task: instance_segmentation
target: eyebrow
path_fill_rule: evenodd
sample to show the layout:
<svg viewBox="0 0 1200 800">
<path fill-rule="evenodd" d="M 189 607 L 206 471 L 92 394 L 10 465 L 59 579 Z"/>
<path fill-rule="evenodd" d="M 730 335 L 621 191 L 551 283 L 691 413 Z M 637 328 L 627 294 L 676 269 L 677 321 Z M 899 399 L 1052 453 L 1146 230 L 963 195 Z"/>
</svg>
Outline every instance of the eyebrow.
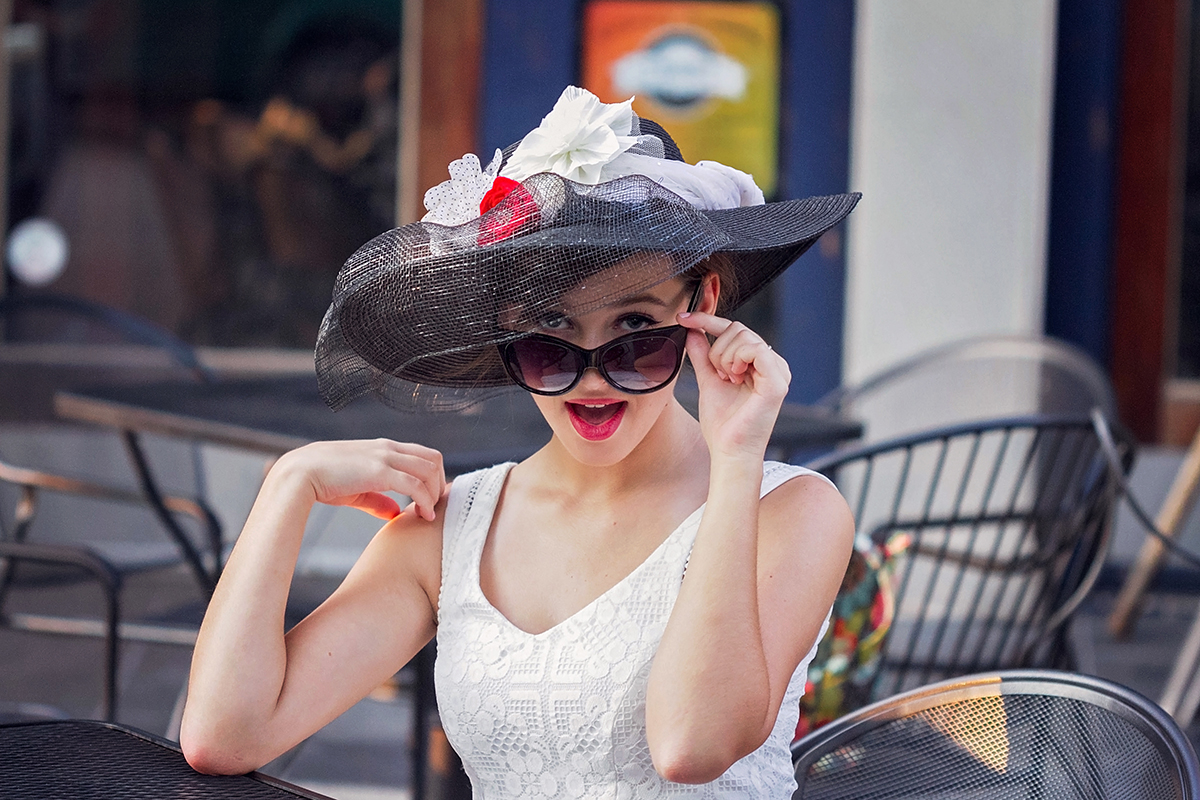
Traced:
<svg viewBox="0 0 1200 800">
<path fill-rule="evenodd" d="M 650 293 L 645 293 L 621 298 L 616 305 L 632 305 L 644 303 L 655 305 L 662 307 L 668 307 L 670 303 Z"/>
</svg>

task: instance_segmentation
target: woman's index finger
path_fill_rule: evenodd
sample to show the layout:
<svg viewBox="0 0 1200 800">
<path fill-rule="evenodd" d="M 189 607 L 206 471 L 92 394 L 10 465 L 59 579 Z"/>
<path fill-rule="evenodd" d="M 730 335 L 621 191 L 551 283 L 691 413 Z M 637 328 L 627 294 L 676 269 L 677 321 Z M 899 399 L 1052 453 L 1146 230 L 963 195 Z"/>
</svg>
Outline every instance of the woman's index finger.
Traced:
<svg viewBox="0 0 1200 800">
<path fill-rule="evenodd" d="M 699 330 L 715 337 L 719 336 L 733 324 L 732 320 L 703 312 L 685 312 L 678 315 L 678 323 L 684 327 Z"/>
</svg>

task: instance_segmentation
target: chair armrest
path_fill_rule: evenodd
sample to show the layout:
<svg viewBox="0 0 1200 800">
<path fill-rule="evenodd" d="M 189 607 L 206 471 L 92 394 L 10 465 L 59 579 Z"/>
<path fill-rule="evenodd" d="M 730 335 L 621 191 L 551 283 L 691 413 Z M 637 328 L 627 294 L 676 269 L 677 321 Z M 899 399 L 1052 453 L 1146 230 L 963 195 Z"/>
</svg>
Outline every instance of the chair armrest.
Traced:
<svg viewBox="0 0 1200 800">
<path fill-rule="evenodd" d="M 78 546 L 31 543 L 25 542 L 0 541 L 0 558 L 19 560 L 26 560 L 42 563 L 73 566 L 89 573 L 108 592 L 116 593 L 123 582 L 120 573 L 103 558 L 86 547 Z"/>
<path fill-rule="evenodd" d="M 0 461 L 0 481 L 23 486 L 69 494 L 75 494 L 105 500 L 135 504 L 146 504 L 146 497 L 138 492 L 84 480 L 16 466 Z M 211 513 L 202 501 L 174 496 L 163 496 L 164 504 L 170 511 L 192 517 L 202 524 L 208 525 Z"/>
</svg>

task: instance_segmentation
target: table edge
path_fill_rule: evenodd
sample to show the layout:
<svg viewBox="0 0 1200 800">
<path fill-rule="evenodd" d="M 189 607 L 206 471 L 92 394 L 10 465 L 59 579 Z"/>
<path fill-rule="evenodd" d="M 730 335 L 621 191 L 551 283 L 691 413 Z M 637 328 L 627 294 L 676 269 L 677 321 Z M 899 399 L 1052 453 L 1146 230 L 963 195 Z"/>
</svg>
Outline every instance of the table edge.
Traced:
<svg viewBox="0 0 1200 800">
<path fill-rule="evenodd" d="M 132 726 L 100 720 L 74 718 L 70 719 L 36 720 L 0 723 L 0 729 L 8 729 L 26 727 L 56 726 L 69 724 L 74 725 L 82 725 L 109 729 L 144 740 L 149 743 L 171 751 L 182 756 L 182 750 L 178 743 L 157 735 Z M 328 796 L 315 792 L 282 779 L 255 771 L 250 771 L 239 776 L 244 777 L 291 792 L 307 800 L 335 800 Z"/>
</svg>

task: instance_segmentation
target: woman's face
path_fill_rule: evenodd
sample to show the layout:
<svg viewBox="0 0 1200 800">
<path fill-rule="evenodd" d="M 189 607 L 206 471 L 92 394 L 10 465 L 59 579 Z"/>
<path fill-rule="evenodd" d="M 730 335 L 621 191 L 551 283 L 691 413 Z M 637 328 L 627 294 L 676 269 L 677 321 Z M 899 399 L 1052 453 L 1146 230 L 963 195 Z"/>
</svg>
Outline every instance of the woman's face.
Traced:
<svg viewBox="0 0 1200 800">
<path fill-rule="evenodd" d="M 565 394 L 553 396 L 533 395 L 534 400 L 558 439 L 578 461 L 595 466 L 608 466 L 621 461 L 643 440 L 672 399 L 675 380 L 659 390 L 645 394 L 629 394 L 613 387 L 594 369 L 587 369 L 575 387 Z M 687 309 L 693 290 L 680 278 L 674 278 L 601 309 L 572 316 L 550 316 L 541 322 L 539 332 L 565 340 L 585 349 L 593 349 L 628 333 L 678 324 L 675 315 Z M 602 281 L 593 280 L 590 287 L 577 288 L 563 298 L 565 307 L 586 307 L 589 292 L 603 291 Z M 707 287 L 696 310 L 708 310 L 715 302 L 716 285 Z M 620 265 L 611 269 L 619 272 Z"/>
</svg>

